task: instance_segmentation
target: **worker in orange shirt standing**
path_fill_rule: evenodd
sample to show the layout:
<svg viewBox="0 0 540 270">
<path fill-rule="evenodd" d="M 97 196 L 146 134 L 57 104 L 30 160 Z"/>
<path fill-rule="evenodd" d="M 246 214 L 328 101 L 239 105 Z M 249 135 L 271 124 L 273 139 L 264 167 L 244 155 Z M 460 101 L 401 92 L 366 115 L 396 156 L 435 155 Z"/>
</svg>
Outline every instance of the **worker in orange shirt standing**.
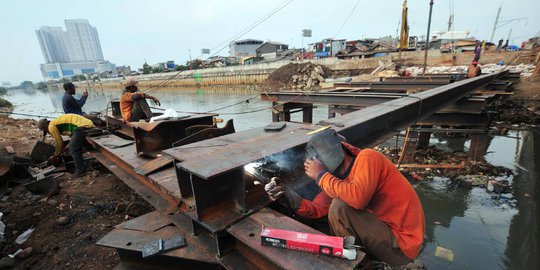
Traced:
<svg viewBox="0 0 540 270">
<path fill-rule="evenodd" d="M 365 246 L 366 252 L 377 260 L 396 266 L 419 268 L 424 267 L 418 262 L 413 262 L 418 255 L 423 242 L 425 226 L 424 213 L 418 195 L 412 186 L 391 161 L 378 152 L 370 149 L 359 149 L 345 142 L 344 138 L 331 128 L 317 133 L 311 137 L 307 145 L 307 158 L 304 164 L 306 175 L 315 181 L 322 191 L 312 200 L 305 199 L 293 190 L 272 181 L 264 187 L 271 199 L 278 200 L 285 200 L 298 215 L 307 218 L 319 218 L 327 215 L 332 234 L 338 236 L 355 236 L 357 244 Z"/>
<path fill-rule="evenodd" d="M 142 92 L 138 92 L 137 81 L 132 78 L 128 78 L 124 84 L 125 89 L 121 96 L 120 101 L 120 107 L 122 119 L 127 122 L 137 122 L 142 119 L 150 119 L 153 115 L 147 102 L 146 103 L 146 99 L 150 99 L 159 106 L 160 104 L 158 99 L 148 94 Z"/>
</svg>

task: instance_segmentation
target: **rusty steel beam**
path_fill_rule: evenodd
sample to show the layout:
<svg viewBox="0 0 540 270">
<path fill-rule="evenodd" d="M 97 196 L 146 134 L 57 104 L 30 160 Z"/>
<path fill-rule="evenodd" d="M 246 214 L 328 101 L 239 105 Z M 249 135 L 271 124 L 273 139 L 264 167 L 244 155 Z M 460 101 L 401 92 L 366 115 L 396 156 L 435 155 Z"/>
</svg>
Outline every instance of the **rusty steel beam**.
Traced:
<svg viewBox="0 0 540 270">
<path fill-rule="evenodd" d="M 371 145 L 380 141 L 376 138 L 385 138 L 387 133 L 393 133 L 404 128 L 433 114 L 444 107 L 461 99 L 474 90 L 496 79 L 504 73 L 493 73 L 443 86 L 427 91 L 407 96 L 386 102 L 325 121 L 331 125 L 351 141 L 359 145 Z M 262 129 L 255 129 L 237 133 L 188 145 L 191 148 L 179 147 L 166 150 L 164 152 L 183 162 L 178 163 L 179 168 L 199 177 L 206 179 L 225 173 L 256 160 L 306 143 L 309 138 L 305 132 L 319 128 L 315 125 L 304 125 L 288 123 L 286 128 L 281 133 L 267 133 Z M 209 149 L 210 145 L 218 145 Z"/>
<path fill-rule="evenodd" d="M 345 93 L 341 92 L 316 92 L 307 94 L 295 92 L 272 92 L 261 94 L 261 100 L 276 102 L 287 102 L 311 104 L 321 104 L 334 105 L 353 106 L 368 107 L 408 96 L 408 94 L 392 93 L 357 93 L 349 92 Z M 454 112 L 476 114 L 482 113 L 483 108 L 483 104 L 487 98 L 494 97 L 493 96 L 473 96 L 458 101 L 458 102 L 450 104 L 440 111 L 446 113 Z"/>
</svg>

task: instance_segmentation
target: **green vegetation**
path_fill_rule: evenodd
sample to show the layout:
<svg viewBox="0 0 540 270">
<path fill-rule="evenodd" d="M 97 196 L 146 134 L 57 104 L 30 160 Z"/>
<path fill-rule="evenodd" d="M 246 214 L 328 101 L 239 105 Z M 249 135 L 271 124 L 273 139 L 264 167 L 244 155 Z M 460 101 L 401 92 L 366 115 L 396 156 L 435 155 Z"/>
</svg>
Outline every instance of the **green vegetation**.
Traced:
<svg viewBox="0 0 540 270">
<path fill-rule="evenodd" d="M 151 66 L 149 65 L 145 62 L 143 65 L 143 74 L 150 74 L 152 70 Z"/>
<path fill-rule="evenodd" d="M 0 87 L 0 95 L 4 95 L 7 94 L 7 89 L 3 87 Z"/>
<path fill-rule="evenodd" d="M 36 89 L 42 90 L 40 89 L 47 89 L 48 86 L 47 85 L 45 82 L 39 82 L 35 85 Z"/>
<path fill-rule="evenodd" d="M 159 66 L 155 67 L 152 68 L 152 73 L 162 73 L 163 71 L 163 69 Z"/>
<path fill-rule="evenodd" d="M 80 81 L 84 81 L 86 80 L 86 76 L 81 74 L 76 74 L 78 75 L 74 75 L 71 77 L 71 81 L 75 82 Z"/>
<path fill-rule="evenodd" d="M 0 98 L 0 108 L 12 108 L 13 106 L 10 102 L 4 99 Z"/>
<path fill-rule="evenodd" d="M 34 85 L 33 82 L 29 81 L 23 81 L 20 85 L 21 88 L 33 88 Z"/>
<path fill-rule="evenodd" d="M 70 80 L 66 78 L 61 78 L 63 79 L 58 80 L 58 83 L 64 84 L 62 83 L 70 82 Z"/>
</svg>

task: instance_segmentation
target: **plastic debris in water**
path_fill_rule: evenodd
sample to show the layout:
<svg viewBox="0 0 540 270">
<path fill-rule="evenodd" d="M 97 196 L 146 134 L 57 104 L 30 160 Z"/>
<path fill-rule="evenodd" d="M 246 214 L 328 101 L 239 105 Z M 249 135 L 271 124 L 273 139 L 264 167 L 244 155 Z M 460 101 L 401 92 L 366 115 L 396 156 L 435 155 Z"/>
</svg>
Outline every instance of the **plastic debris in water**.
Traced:
<svg viewBox="0 0 540 270">
<path fill-rule="evenodd" d="M 435 252 L 435 256 L 446 260 L 452 262 L 454 259 L 454 254 L 452 250 L 444 248 L 440 246 L 437 246 Z"/>
<path fill-rule="evenodd" d="M 34 228 L 30 228 L 32 229 L 29 229 L 24 232 L 16 238 L 15 243 L 19 244 L 23 244 L 30 237 L 34 230 Z"/>
</svg>

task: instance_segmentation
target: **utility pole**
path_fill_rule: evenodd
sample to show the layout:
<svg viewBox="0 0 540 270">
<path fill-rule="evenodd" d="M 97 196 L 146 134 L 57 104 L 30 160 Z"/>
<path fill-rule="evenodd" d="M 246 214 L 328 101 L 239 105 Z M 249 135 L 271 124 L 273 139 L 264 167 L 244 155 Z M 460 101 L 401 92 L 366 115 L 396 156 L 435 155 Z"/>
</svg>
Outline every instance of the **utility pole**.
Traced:
<svg viewBox="0 0 540 270">
<path fill-rule="evenodd" d="M 430 0 L 429 6 L 430 4 L 429 14 L 427 31 L 425 49 L 424 61 L 423 74 L 427 73 L 426 72 L 427 66 L 427 61 L 429 46 L 429 40 L 430 32 L 431 20 L 432 14 L 433 0 Z"/>
<path fill-rule="evenodd" d="M 507 39 L 509 42 L 510 44 L 510 41 L 509 41 L 511 37 L 512 29 L 513 28 L 510 28 Z"/>
<path fill-rule="evenodd" d="M 494 34 L 497 28 L 502 7 L 501 5 L 498 9 L 498 10 L 495 21 L 492 32 L 490 40 L 490 42 L 493 42 Z"/>
</svg>

